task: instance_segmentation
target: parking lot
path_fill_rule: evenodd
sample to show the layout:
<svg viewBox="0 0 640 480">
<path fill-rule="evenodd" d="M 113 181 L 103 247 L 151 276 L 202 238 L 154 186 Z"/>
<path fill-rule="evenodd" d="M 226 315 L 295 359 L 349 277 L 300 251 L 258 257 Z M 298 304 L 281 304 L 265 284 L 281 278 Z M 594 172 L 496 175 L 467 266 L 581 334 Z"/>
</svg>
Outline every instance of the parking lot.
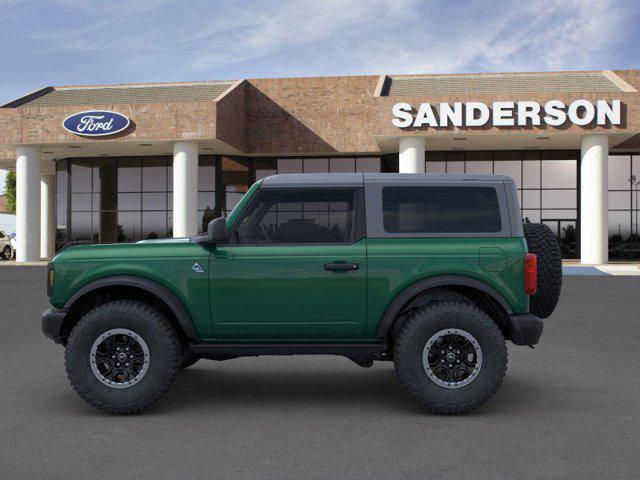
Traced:
<svg viewBox="0 0 640 480">
<path fill-rule="evenodd" d="M 509 370 L 505 382 L 492 401 L 474 414 L 458 417 L 437 417 L 420 412 L 402 391 L 390 363 L 379 363 L 366 370 L 341 357 L 261 357 L 218 362 L 202 361 L 182 373 L 166 397 L 148 414 L 131 417 L 110 417 L 87 406 L 69 386 L 64 369 L 64 350 L 41 335 L 40 312 L 47 307 L 43 267 L 0 268 L 0 470 L 1 478 L 272 479 L 389 479 L 462 478 L 466 479 L 589 478 L 626 479 L 637 478 L 640 437 L 640 303 L 640 277 L 590 276 L 566 276 L 563 296 L 554 316 L 546 322 L 542 343 L 534 349 L 510 346 Z"/>
</svg>

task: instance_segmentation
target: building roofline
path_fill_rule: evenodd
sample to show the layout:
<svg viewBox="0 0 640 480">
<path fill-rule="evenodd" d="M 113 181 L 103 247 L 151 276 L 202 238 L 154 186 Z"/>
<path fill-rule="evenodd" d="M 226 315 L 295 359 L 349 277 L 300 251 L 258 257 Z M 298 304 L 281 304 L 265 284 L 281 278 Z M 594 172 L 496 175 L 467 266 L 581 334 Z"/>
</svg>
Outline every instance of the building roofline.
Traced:
<svg viewBox="0 0 640 480">
<path fill-rule="evenodd" d="M 236 78 L 227 80 L 208 80 L 200 81 L 178 82 L 158 82 L 142 83 L 138 82 L 130 83 L 108 84 L 80 85 L 68 85 L 56 86 L 50 87 L 56 90 L 70 90 L 93 89 L 127 88 L 171 87 L 190 86 L 205 85 L 228 84 L 232 84 L 237 82 Z"/>
<path fill-rule="evenodd" d="M 0 106 L 0 108 L 15 108 L 22 105 L 27 103 L 37 98 L 47 94 L 54 90 L 54 87 L 50 86 L 47 86 L 8 102 Z"/>
<path fill-rule="evenodd" d="M 375 89 L 378 95 L 383 88 L 386 79 L 416 78 L 435 77 L 443 78 L 450 77 L 478 76 L 489 77 L 512 76 L 525 76 L 536 75 L 545 76 L 573 74 L 603 74 L 624 91 L 631 92 L 638 92 L 618 75 L 614 73 L 614 69 L 602 69 L 600 70 L 565 70 L 561 71 L 493 72 L 457 73 L 414 73 L 347 75 L 281 77 L 261 77 L 241 79 L 229 79 L 180 82 L 160 82 L 142 83 L 138 82 L 126 83 L 47 86 L 8 102 L 0 106 L 0 108 L 14 108 L 55 90 L 107 89 L 114 88 L 137 88 L 185 86 L 198 85 L 211 85 L 228 83 L 234 85 L 238 85 L 244 80 L 250 81 L 275 80 L 324 79 L 358 77 L 378 77 L 378 82 Z M 629 69 L 628 72 L 640 72 L 640 69 Z"/>
</svg>

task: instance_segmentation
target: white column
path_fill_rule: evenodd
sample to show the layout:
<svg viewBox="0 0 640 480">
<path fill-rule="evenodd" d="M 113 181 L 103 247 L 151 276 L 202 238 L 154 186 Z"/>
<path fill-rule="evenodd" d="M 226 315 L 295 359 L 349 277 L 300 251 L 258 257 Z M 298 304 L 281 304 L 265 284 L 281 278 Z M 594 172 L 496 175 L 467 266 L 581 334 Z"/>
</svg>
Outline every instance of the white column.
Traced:
<svg viewBox="0 0 640 480">
<path fill-rule="evenodd" d="M 55 253 L 55 239 L 56 227 L 55 204 L 55 175 L 48 173 L 42 173 L 40 179 L 40 257 L 48 259 L 52 258 Z"/>
<path fill-rule="evenodd" d="M 40 148 L 36 146 L 18 146 L 16 152 L 17 156 L 16 165 L 16 239 L 17 243 L 16 260 L 21 262 L 39 260 L 40 254 Z"/>
<path fill-rule="evenodd" d="M 192 236 L 198 234 L 197 213 L 198 169 L 198 144 L 194 141 L 182 141 L 174 143 L 173 174 L 173 234 L 174 238 Z"/>
<path fill-rule="evenodd" d="M 608 136 L 603 134 L 589 134 L 581 137 L 581 182 L 580 186 L 581 208 L 580 221 L 581 263 L 588 264 L 603 264 L 608 262 L 608 161 L 609 145 Z"/>
<path fill-rule="evenodd" d="M 399 173 L 425 173 L 425 139 L 421 137 L 399 137 Z"/>
</svg>

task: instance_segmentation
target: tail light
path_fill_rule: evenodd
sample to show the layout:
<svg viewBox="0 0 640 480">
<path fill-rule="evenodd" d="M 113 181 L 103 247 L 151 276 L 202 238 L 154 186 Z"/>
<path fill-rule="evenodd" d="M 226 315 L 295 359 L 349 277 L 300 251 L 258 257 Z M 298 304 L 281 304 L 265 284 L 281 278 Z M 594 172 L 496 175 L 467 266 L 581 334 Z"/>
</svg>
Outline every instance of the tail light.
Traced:
<svg viewBox="0 0 640 480">
<path fill-rule="evenodd" d="M 524 271 L 524 287 L 526 295 L 535 295 L 537 288 L 537 259 L 536 255 L 531 253 L 525 254 Z"/>
</svg>

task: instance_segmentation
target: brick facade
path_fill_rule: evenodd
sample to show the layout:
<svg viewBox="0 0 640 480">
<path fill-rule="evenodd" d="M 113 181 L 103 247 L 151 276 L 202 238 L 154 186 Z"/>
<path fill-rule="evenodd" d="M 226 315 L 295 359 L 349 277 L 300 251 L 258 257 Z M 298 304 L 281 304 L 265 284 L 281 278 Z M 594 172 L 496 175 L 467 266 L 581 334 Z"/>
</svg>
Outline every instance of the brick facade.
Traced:
<svg viewBox="0 0 640 480">
<path fill-rule="evenodd" d="M 271 155 L 380 153 L 376 137 L 424 134 L 438 136 L 455 134 L 496 136 L 497 145 L 501 136 L 522 133 L 540 134 L 640 132 L 640 95 L 639 91 L 551 93 L 497 94 L 482 94 L 472 93 L 442 96 L 414 95 L 374 96 L 381 76 L 346 76 L 301 78 L 251 79 L 237 82 L 217 99 L 173 102 L 42 106 L 30 106 L 28 102 L 16 108 L 0 108 L 0 160 L 13 154 L 12 146 L 20 144 L 80 144 L 88 142 L 140 142 L 188 140 L 220 141 L 247 155 Z M 405 102 L 415 105 L 425 102 L 481 101 L 489 104 L 496 100 L 534 100 L 542 103 L 556 98 L 568 104 L 575 99 L 610 100 L 615 98 L 622 101 L 627 121 L 620 127 L 580 126 L 509 128 L 488 126 L 477 128 L 437 129 L 399 129 L 391 124 L 391 110 L 394 103 Z M 132 119 L 132 126 L 120 135 L 103 139 L 85 138 L 73 135 L 62 128 L 62 122 L 68 115 L 85 110 L 116 110 Z M 640 70 L 628 70 L 614 72 L 632 87 L 640 90 Z M 640 135 L 619 144 L 621 148 L 640 149 Z"/>
</svg>

